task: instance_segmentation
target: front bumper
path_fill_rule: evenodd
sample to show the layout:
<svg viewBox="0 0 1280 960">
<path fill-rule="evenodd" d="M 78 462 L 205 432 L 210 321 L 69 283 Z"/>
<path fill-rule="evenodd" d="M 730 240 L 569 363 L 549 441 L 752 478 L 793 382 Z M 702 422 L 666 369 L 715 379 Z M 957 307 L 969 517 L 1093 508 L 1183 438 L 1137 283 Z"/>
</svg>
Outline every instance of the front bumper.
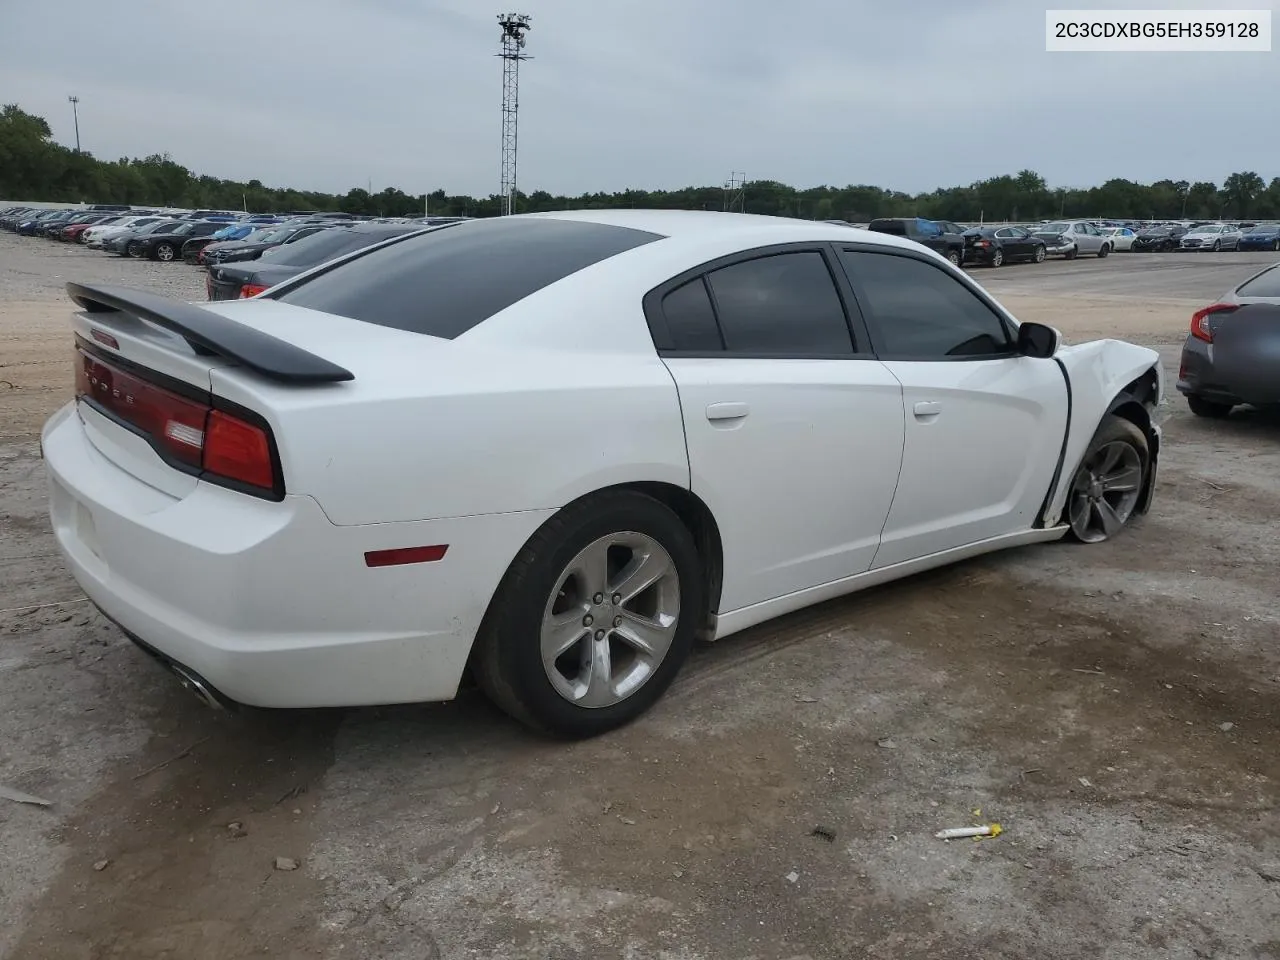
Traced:
<svg viewBox="0 0 1280 960">
<path fill-rule="evenodd" d="M 200 482 L 184 497 L 171 497 L 122 470 L 98 450 L 94 423 L 83 421 L 73 401 L 54 414 L 41 433 L 49 481 L 50 517 L 60 552 L 83 591 L 109 618 L 164 659 L 199 677 L 222 699 L 258 707 L 324 707 L 449 700 L 456 694 L 481 618 L 510 561 L 550 510 L 427 521 L 335 527 L 312 497 L 293 495 L 272 503 Z M 449 544 L 445 558 L 434 563 L 372 568 L 364 564 L 364 552 L 430 544 Z"/>
</svg>

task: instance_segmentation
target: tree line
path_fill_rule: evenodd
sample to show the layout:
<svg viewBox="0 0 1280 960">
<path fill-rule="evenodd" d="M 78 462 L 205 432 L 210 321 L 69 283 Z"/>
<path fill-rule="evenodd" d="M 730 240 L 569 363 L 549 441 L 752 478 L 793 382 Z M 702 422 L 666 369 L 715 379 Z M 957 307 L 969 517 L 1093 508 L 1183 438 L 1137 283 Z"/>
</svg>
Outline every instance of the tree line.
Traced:
<svg viewBox="0 0 1280 960">
<path fill-rule="evenodd" d="M 749 213 L 862 222 L 881 216 L 918 216 L 963 222 L 1025 220 L 1065 217 L 1156 219 L 1280 219 L 1280 176 L 1267 181 L 1254 171 L 1233 173 L 1221 184 L 1167 179 L 1145 184 L 1117 178 L 1091 188 L 1052 188 L 1035 171 L 1027 170 L 915 195 L 870 185 L 824 186 L 799 189 L 771 180 L 751 181 L 731 193 L 722 186 L 693 186 L 671 190 L 627 190 L 567 197 L 538 190 L 516 196 L 517 212 L 599 208 L 735 209 Z M 443 215 L 481 217 L 499 215 L 502 201 L 498 194 L 480 198 L 437 191 L 425 196 L 407 194 L 392 186 L 375 193 L 357 186 L 344 195 L 269 186 L 256 179 L 244 183 L 196 173 L 164 154 L 107 161 L 54 142 L 48 122 L 11 104 L 0 107 L 0 198 L 67 203 L 109 203 L 272 212 L 312 210 L 379 216 Z"/>
</svg>

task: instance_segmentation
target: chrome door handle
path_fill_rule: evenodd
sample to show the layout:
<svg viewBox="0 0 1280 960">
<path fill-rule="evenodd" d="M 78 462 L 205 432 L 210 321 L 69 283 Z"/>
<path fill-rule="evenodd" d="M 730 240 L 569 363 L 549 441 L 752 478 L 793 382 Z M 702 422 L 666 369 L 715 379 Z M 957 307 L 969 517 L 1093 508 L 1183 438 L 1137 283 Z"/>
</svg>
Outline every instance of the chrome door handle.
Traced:
<svg viewBox="0 0 1280 960">
<path fill-rule="evenodd" d="M 742 402 L 719 402 L 708 405 L 706 409 L 706 416 L 709 421 L 715 421 L 738 420 L 746 417 L 749 412 L 748 404 Z"/>
<path fill-rule="evenodd" d="M 942 408 L 940 403 L 935 401 L 922 401 L 914 403 L 913 412 L 916 417 L 922 419 L 929 419 L 937 417 L 941 412 Z"/>
</svg>

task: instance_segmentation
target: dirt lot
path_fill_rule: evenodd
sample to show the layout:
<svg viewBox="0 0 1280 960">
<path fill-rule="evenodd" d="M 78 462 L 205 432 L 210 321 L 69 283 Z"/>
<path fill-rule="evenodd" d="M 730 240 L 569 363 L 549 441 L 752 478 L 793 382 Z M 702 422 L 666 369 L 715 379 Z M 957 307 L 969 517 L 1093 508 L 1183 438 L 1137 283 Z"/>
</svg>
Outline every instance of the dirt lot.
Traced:
<svg viewBox="0 0 1280 960">
<path fill-rule="evenodd" d="M 54 801 L 48 808 L 0 802 L 0 955 L 21 960 L 324 958 L 853 958 L 1280 958 L 1280 610 L 1280 422 L 1245 412 L 1222 424 L 1192 419 L 1176 396 L 1167 404 L 1161 486 L 1154 513 L 1118 541 L 1091 548 L 1054 544 L 983 558 L 795 615 L 699 651 L 668 697 L 641 723 L 588 744 L 550 744 L 526 735 L 472 692 L 445 706 L 219 717 L 197 704 L 92 611 L 58 561 L 45 517 L 36 429 L 68 393 L 65 278 L 108 279 L 199 299 L 201 275 L 182 265 L 140 264 L 0 233 L 0 782 Z M 1131 256 L 980 271 L 977 275 L 1021 317 L 1058 324 L 1072 341 L 1106 334 L 1158 345 L 1172 364 L 1190 312 L 1254 270 L 1264 256 Z M 941 843 L 934 830 L 972 822 L 976 810 L 1008 831 L 996 840 Z M 277 856 L 297 860 L 298 870 L 275 870 Z"/>
</svg>

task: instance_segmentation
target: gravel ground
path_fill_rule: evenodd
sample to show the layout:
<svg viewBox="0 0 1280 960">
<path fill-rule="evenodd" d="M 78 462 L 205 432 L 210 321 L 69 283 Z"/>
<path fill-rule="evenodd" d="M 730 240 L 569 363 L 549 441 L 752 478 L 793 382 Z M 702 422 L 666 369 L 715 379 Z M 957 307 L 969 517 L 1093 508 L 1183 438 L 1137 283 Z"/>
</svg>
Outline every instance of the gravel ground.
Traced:
<svg viewBox="0 0 1280 960">
<path fill-rule="evenodd" d="M 82 250 L 0 234 L 0 704 L 0 782 L 54 801 L 50 808 L 0 802 L 0 956 L 23 960 L 325 958 L 840 958 L 1280 958 L 1280 757 L 1280 648 L 1275 584 L 1280 573 L 1280 421 L 1244 411 L 1221 423 L 1192 419 L 1176 396 L 1163 411 L 1167 447 L 1155 510 L 1119 540 L 1094 547 L 1053 544 L 993 555 L 802 612 L 699 650 L 665 701 L 637 725 L 585 744 L 552 744 L 530 737 L 470 692 L 447 706 L 215 716 L 182 692 L 91 609 L 53 554 L 35 429 L 68 392 L 65 278 L 109 279 L 199 300 L 201 274 L 186 266 L 116 261 Z M 1160 345 L 1179 342 L 1190 312 L 1257 267 L 1250 256 L 1124 257 L 976 273 L 1023 317 L 1057 323 L 1075 340 L 1105 331 Z M 933 831 L 974 821 L 978 812 L 1007 830 L 996 840 L 941 843 Z"/>
</svg>

